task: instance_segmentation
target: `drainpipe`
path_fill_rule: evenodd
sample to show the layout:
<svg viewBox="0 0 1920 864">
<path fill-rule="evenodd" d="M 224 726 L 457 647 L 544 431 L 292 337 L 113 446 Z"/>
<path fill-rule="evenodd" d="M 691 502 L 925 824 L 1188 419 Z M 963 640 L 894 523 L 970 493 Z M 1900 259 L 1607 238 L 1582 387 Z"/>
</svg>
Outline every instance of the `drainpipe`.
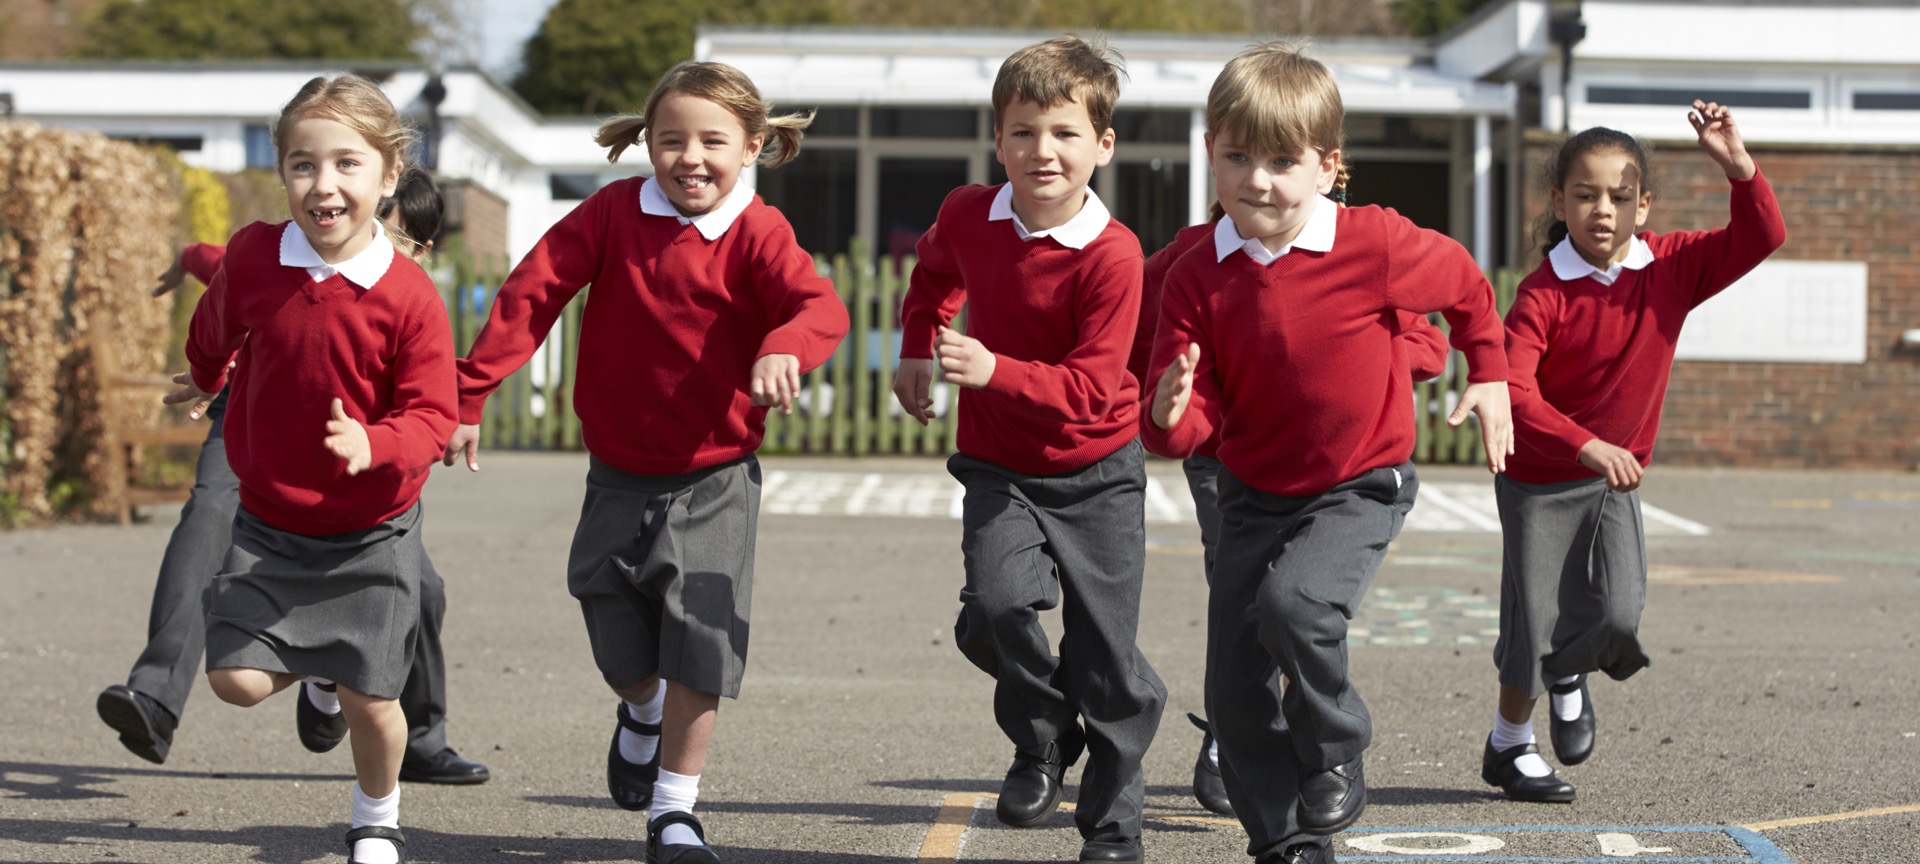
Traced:
<svg viewBox="0 0 1920 864">
<path fill-rule="evenodd" d="M 1575 45 L 1584 39 L 1588 30 L 1582 18 L 1579 1 L 1568 4 L 1559 4 L 1550 14 L 1549 25 L 1549 38 L 1560 46 L 1560 93 L 1561 111 L 1560 126 L 1564 131 L 1571 132 L 1569 85 L 1573 63 L 1573 50 Z"/>
</svg>

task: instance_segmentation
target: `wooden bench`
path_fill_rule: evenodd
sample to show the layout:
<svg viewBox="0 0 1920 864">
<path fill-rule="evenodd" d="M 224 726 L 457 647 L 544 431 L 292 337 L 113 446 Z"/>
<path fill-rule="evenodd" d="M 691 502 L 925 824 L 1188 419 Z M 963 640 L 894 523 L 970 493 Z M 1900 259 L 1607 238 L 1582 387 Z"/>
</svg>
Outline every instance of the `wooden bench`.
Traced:
<svg viewBox="0 0 1920 864">
<path fill-rule="evenodd" d="M 161 396 L 179 388 L 168 375 L 127 373 L 120 363 L 113 330 L 101 316 L 90 320 L 91 353 L 94 374 L 99 387 L 103 446 L 110 460 L 106 488 L 97 490 L 98 500 L 111 504 L 121 524 L 130 524 L 136 507 L 187 501 L 191 493 L 191 480 L 182 486 L 158 488 L 135 485 L 137 478 L 135 457 L 139 447 L 151 445 L 184 446 L 203 444 L 209 430 L 205 423 L 151 423 L 129 409 L 135 400 L 150 399 L 157 402 Z"/>
</svg>

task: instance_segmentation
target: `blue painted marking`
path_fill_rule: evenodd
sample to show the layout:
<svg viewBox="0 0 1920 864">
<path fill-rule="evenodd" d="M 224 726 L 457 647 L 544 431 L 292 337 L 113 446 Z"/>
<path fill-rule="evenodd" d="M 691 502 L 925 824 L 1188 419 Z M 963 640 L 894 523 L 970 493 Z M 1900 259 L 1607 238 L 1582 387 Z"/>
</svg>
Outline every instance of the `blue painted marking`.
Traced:
<svg viewBox="0 0 1920 864">
<path fill-rule="evenodd" d="M 1611 864 L 1622 861 L 1645 862 L 1661 862 L 1667 864 L 1761 864 L 1749 857 L 1642 857 L 1546 858 L 1534 856 L 1452 855 L 1420 853 L 1407 853 L 1398 855 L 1366 856 L 1339 855 L 1339 861 L 1374 862 L 1441 861 L 1466 862 L 1526 862 L 1530 864 Z"/>
<path fill-rule="evenodd" d="M 1758 864 L 1794 864 L 1783 851 L 1759 834 L 1749 829 L 1736 827 L 1728 827 L 1723 830 L 1751 854 Z"/>
<path fill-rule="evenodd" d="M 1339 860 L 1357 862 L 1404 862 L 1415 861 L 1456 862 L 1528 862 L 1532 864 L 1613 864 L 1627 861 L 1654 864 L 1795 864 L 1785 853 L 1756 831 L 1735 826 L 1537 826 L 1482 825 L 1476 826 L 1385 827 L 1355 827 L 1343 833 L 1360 834 L 1450 833 L 1495 835 L 1522 832 L 1662 834 L 1667 833 L 1706 833 L 1723 835 L 1740 845 L 1748 856 L 1674 857 L 1670 856 L 1596 857 L 1569 858 L 1529 856 L 1414 854 L 1356 856 L 1342 853 Z"/>
</svg>

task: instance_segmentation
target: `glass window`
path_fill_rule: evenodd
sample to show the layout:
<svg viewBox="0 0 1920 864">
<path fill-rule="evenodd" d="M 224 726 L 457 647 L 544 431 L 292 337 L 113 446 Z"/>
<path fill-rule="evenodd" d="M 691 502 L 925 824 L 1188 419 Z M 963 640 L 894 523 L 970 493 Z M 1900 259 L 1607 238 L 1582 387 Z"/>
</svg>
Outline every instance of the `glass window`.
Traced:
<svg viewBox="0 0 1920 864">
<path fill-rule="evenodd" d="M 857 154 L 854 150 L 803 147 L 794 160 L 777 168 L 761 168 L 756 175 L 757 191 L 766 203 L 784 212 L 793 226 L 799 246 L 810 253 L 828 256 L 848 252 L 850 239 L 855 233 Z"/>
<path fill-rule="evenodd" d="M 1189 167 L 1186 163 L 1164 159 L 1156 159 L 1149 162 L 1123 162 L 1115 165 L 1115 200 L 1105 202 L 1115 217 L 1137 235 L 1145 252 L 1150 254 L 1171 242 L 1175 233 L 1188 224 L 1187 204 Z"/>
<path fill-rule="evenodd" d="M 1112 123 L 1118 143 L 1123 146 L 1128 143 L 1188 143 L 1192 120 L 1189 112 L 1160 110 L 1121 110 L 1115 112 Z"/>
<path fill-rule="evenodd" d="M 1446 149 L 1451 147 L 1451 117 L 1427 117 L 1354 115 L 1347 118 L 1343 127 L 1348 147 L 1360 146 L 1405 149 Z"/>
<path fill-rule="evenodd" d="M 925 159 L 887 158 L 879 160 L 878 228 L 877 253 L 898 258 L 912 254 L 919 239 L 933 223 L 948 192 L 967 183 L 968 168 L 966 159 L 940 158 Z"/>
<path fill-rule="evenodd" d="M 243 139 L 245 154 L 245 167 L 272 170 L 277 168 L 277 161 L 270 129 L 268 124 L 246 124 L 243 128 Z"/>
<path fill-rule="evenodd" d="M 950 138 L 972 139 L 978 135 L 978 111 L 974 109 L 892 108 L 873 108 L 871 112 L 871 134 L 876 138 Z"/>
<path fill-rule="evenodd" d="M 1861 91 L 1853 93 L 1853 109 L 1858 110 L 1881 110 L 1920 111 L 1920 92 L 1869 92 Z"/>
<path fill-rule="evenodd" d="M 1596 104 L 1675 106 L 1690 106 L 1695 99 L 1746 108 L 1811 109 L 1811 91 L 1755 90 L 1717 88 L 1670 88 L 1590 85 L 1587 89 L 1587 101 Z"/>
<path fill-rule="evenodd" d="M 590 173 L 552 173 L 550 177 L 550 194 L 555 201 L 581 201 L 591 196 L 601 185 L 598 175 Z"/>
<path fill-rule="evenodd" d="M 1419 226 L 1443 233 L 1449 232 L 1451 177 L 1447 162 L 1361 161 L 1353 163 L 1350 172 L 1348 204 L 1355 206 L 1376 205 L 1392 208 Z"/>
<path fill-rule="evenodd" d="M 852 138 L 857 137 L 859 130 L 859 109 L 854 107 L 820 107 L 815 110 L 813 122 L 805 132 L 811 137 L 839 137 Z"/>
</svg>

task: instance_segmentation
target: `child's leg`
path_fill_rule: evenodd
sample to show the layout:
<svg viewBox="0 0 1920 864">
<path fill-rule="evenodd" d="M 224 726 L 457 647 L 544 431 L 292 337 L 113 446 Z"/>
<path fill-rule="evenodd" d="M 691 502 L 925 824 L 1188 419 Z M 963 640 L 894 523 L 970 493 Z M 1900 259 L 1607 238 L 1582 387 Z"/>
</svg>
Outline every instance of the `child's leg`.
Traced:
<svg viewBox="0 0 1920 864">
<path fill-rule="evenodd" d="M 698 785 L 717 720 L 719 695 L 699 692 L 677 682 L 667 681 L 663 713 L 659 778 L 655 783 L 649 822 L 655 822 L 673 813 L 691 814 L 698 799 Z M 662 845 L 688 846 L 704 845 L 704 839 L 688 824 L 665 824 L 658 835 Z"/>
<path fill-rule="evenodd" d="M 371 826 L 397 829 L 399 797 L 398 775 L 407 740 L 407 728 L 405 716 L 396 699 L 371 697 L 341 685 L 338 689 L 342 712 L 348 724 L 357 781 L 350 820 L 350 830 Z M 399 859 L 395 841 L 379 838 L 360 839 L 353 844 L 351 860 L 368 864 L 391 864 Z"/>
<path fill-rule="evenodd" d="M 1221 466 L 1217 459 L 1196 454 L 1186 459 L 1182 466 L 1194 504 L 1201 533 L 1204 571 L 1207 581 L 1211 584 L 1221 525 L 1221 516 L 1218 503 L 1218 477 Z M 1230 800 L 1224 788 L 1219 766 L 1218 744 L 1207 721 L 1188 715 L 1203 731 L 1203 739 L 1193 774 L 1193 795 L 1208 810 L 1225 815 L 1232 815 Z"/>
<path fill-rule="evenodd" d="M 1583 552 L 1577 536 L 1590 496 L 1577 489 L 1553 489 L 1496 477 L 1495 486 L 1503 527 L 1500 634 L 1494 653 L 1500 681 L 1496 715 L 1483 751 L 1481 776 L 1485 782 L 1502 788 L 1511 799 L 1530 801 L 1571 801 L 1576 793 L 1538 753 L 1532 719 L 1533 709 L 1546 683 L 1542 678 L 1541 663 L 1561 618 L 1566 580 L 1584 577 Z"/>
<path fill-rule="evenodd" d="M 1584 523 L 1563 563 L 1558 600 L 1559 620 L 1552 630 L 1551 653 L 1542 658 L 1542 670 L 1548 678 L 1559 679 L 1601 670 L 1616 680 L 1623 680 L 1651 663 L 1638 639 L 1638 626 L 1644 606 L 1647 569 L 1643 523 L 1638 492 L 1621 493 L 1600 487 L 1580 520 Z"/>
<path fill-rule="evenodd" d="M 274 672 L 256 669 L 228 667 L 209 670 L 207 674 L 210 687 L 222 701 L 243 707 L 252 707 L 274 694 L 305 679 L 306 675 L 284 672 Z"/>
</svg>

